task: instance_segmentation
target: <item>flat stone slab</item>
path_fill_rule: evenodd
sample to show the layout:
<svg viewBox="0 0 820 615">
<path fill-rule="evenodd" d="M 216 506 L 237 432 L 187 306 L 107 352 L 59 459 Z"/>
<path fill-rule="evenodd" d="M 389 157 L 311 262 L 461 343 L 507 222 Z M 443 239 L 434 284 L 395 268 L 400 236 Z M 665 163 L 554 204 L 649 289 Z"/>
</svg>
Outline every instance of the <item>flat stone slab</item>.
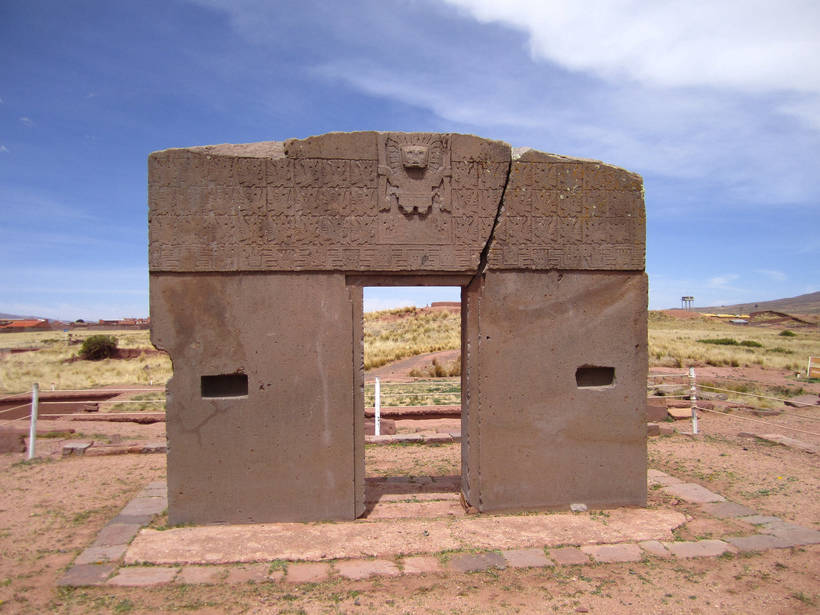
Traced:
<svg viewBox="0 0 820 615">
<path fill-rule="evenodd" d="M 105 563 L 101 564 L 94 564 L 74 565 L 68 570 L 58 582 L 58 586 L 76 586 L 74 587 L 101 585 L 105 584 L 107 579 L 117 569 L 117 564 L 113 563 Z"/>
<path fill-rule="evenodd" d="M 92 545 L 96 547 L 120 545 L 124 545 L 130 542 L 137 534 L 143 525 L 142 524 L 130 523 L 131 524 L 121 523 L 109 523 L 100 531 Z"/>
<path fill-rule="evenodd" d="M 137 515 L 150 514 L 154 515 L 162 513 L 167 507 L 167 498 L 162 496 L 153 497 L 143 496 L 138 496 L 127 504 L 120 514 L 127 515 Z"/>
<path fill-rule="evenodd" d="M 725 498 L 719 494 L 715 493 L 696 483 L 682 483 L 678 484 L 673 484 L 663 487 L 663 491 L 687 502 L 699 504 L 713 502 L 724 502 Z"/>
<path fill-rule="evenodd" d="M 293 563 L 288 565 L 285 580 L 291 583 L 318 583 L 326 580 L 330 577 L 331 568 L 329 563 L 321 562 L 316 563 L 311 562 L 307 563 Z"/>
<path fill-rule="evenodd" d="M 684 483 L 680 479 L 655 469 L 648 469 L 647 474 L 647 480 L 649 485 L 660 485 L 665 486 Z"/>
<path fill-rule="evenodd" d="M 671 552 L 659 541 L 652 540 L 648 541 L 642 541 L 638 544 L 644 551 L 653 556 L 657 557 L 668 558 L 672 556 Z"/>
<path fill-rule="evenodd" d="M 500 569 L 505 569 L 507 564 L 504 557 L 498 553 L 490 552 L 485 553 L 470 553 L 458 554 L 452 557 L 446 565 L 451 570 L 462 573 L 483 571 L 491 568 Z"/>
<path fill-rule="evenodd" d="M 791 543 L 789 546 L 797 546 L 820 543 L 820 531 L 800 526 L 783 521 L 778 521 L 765 524 L 760 528 L 760 532 L 768 534 L 772 534 L 785 539 Z"/>
<path fill-rule="evenodd" d="M 740 517 L 739 520 L 755 525 L 762 525 L 781 521 L 781 519 L 777 517 L 771 516 L 754 514 L 756 515 L 749 515 L 751 516 Z"/>
<path fill-rule="evenodd" d="M 180 569 L 177 567 L 152 567 L 137 566 L 133 567 L 126 567 L 120 568 L 117 575 L 108 580 L 108 585 L 125 586 L 133 587 L 158 585 L 167 584 L 173 582 Z"/>
<path fill-rule="evenodd" d="M 755 434 L 755 438 L 765 441 L 782 445 L 787 447 L 797 449 L 811 454 L 815 454 L 819 451 L 817 446 L 794 438 L 777 434 L 769 434 L 759 435 Z"/>
<path fill-rule="evenodd" d="M 226 582 L 230 584 L 247 583 L 258 583 L 271 580 L 271 576 L 269 570 L 271 566 L 267 563 L 257 563 L 255 564 L 246 564 L 228 567 L 227 572 Z"/>
<path fill-rule="evenodd" d="M 437 573 L 443 570 L 441 563 L 438 558 L 430 556 L 411 556 L 402 560 L 404 574 L 416 574 Z"/>
<path fill-rule="evenodd" d="M 664 546 L 676 557 L 681 558 L 706 557 L 716 557 L 721 555 L 726 552 L 732 552 L 736 551 L 735 547 L 721 540 L 702 540 L 694 542 L 663 542 Z"/>
<path fill-rule="evenodd" d="M 579 549 L 574 547 L 564 547 L 562 548 L 550 549 L 549 554 L 552 560 L 561 565 L 581 565 L 590 563 L 589 557 Z"/>
<path fill-rule="evenodd" d="M 769 534 L 759 534 L 755 535 L 740 537 L 731 537 L 724 539 L 742 552 L 749 552 L 760 551 L 777 548 L 785 548 L 793 546 L 787 539 Z"/>
<path fill-rule="evenodd" d="M 609 511 L 609 516 L 602 520 L 585 513 L 578 514 L 520 515 L 434 519 L 363 520 L 347 522 L 306 524 L 288 523 L 185 527 L 162 531 L 142 529 L 129 547 L 124 558 L 127 564 L 143 563 L 168 564 L 252 562 L 275 560 L 312 561 L 368 557 L 387 558 L 401 555 L 424 554 L 469 548 L 480 550 L 500 549 L 505 550 L 572 544 L 599 544 L 672 539 L 672 530 L 685 522 L 684 515 L 676 511 L 625 508 Z"/>
<path fill-rule="evenodd" d="M 62 447 L 62 456 L 84 455 L 88 449 L 92 446 L 93 442 L 79 441 L 64 443 Z"/>
<path fill-rule="evenodd" d="M 368 578 L 372 576 L 397 576 L 402 573 L 393 561 L 376 559 L 377 560 L 349 560 L 336 562 L 335 567 L 340 576 L 353 580 L 359 580 Z"/>
<path fill-rule="evenodd" d="M 509 566 L 515 568 L 539 567 L 554 566 L 553 562 L 547 558 L 543 549 L 532 548 L 530 549 L 519 549 L 502 551 L 503 556 Z"/>
<path fill-rule="evenodd" d="M 465 516 L 465 510 L 458 499 L 453 498 L 443 501 L 409 502 L 389 502 L 381 501 L 374 507 L 372 511 L 366 514 L 366 519 L 411 518 L 430 518 L 454 516 Z"/>
<path fill-rule="evenodd" d="M 756 514 L 756 511 L 737 503 L 728 501 L 722 502 L 708 502 L 701 505 L 701 509 L 709 515 L 720 518 L 728 518 L 747 517 Z"/>
<path fill-rule="evenodd" d="M 606 545 L 587 545 L 581 547 L 581 551 L 592 557 L 593 560 L 600 563 L 625 562 L 641 561 L 642 557 L 642 553 L 640 548 L 637 544 L 625 543 L 620 544 Z"/>
<path fill-rule="evenodd" d="M 180 572 L 175 579 L 175 584 L 217 584 L 223 582 L 227 574 L 228 566 L 208 566 L 191 565 L 187 566 L 183 566 Z"/>
<path fill-rule="evenodd" d="M 118 545 L 90 547 L 84 550 L 77 558 L 74 562 L 75 566 L 79 565 L 100 563 L 118 561 L 124 554 L 127 548 L 127 544 L 116 544 Z"/>
</svg>

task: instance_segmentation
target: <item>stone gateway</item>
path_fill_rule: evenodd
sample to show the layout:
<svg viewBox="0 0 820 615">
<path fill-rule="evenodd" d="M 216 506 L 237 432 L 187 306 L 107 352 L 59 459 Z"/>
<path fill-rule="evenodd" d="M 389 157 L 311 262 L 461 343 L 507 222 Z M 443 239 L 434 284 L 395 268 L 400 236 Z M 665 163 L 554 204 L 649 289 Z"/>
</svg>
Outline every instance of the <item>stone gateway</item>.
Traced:
<svg viewBox="0 0 820 615">
<path fill-rule="evenodd" d="M 580 501 L 593 508 L 646 504 L 646 460 L 647 280 L 645 274 L 645 218 L 641 177 L 598 161 L 563 157 L 462 134 L 358 132 L 329 134 L 298 140 L 163 150 L 149 156 L 149 251 L 152 342 L 170 354 L 174 368 L 167 401 L 169 523 L 264 522 L 354 519 L 365 510 L 362 315 L 362 287 L 384 285 L 454 285 L 462 287 L 462 492 L 465 503 L 479 511 L 558 509 Z"/>
</svg>

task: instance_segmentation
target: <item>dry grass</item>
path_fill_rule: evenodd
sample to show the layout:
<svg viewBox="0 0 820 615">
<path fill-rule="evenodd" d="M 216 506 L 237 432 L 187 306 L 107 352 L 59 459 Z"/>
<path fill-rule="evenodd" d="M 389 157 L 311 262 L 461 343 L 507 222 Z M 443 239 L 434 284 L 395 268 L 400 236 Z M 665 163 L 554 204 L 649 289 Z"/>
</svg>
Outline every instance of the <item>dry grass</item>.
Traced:
<svg viewBox="0 0 820 615">
<path fill-rule="evenodd" d="M 366 370 L 374 368 L 405 358 L 425 353 L 460 348 L 461 338 L 460 313 L 441 310 L 426 310 L 412 307 L 364 314 L 364 365 Z"/>
<path fill-rule="evenodd" d="M 661 312 L 650 312 L 649 325 L 649 366 L 682 367 L 692 365 L 747 367 L 759 367 L 797 371 L 805 369 L 808 356 L 820 356 L 820 330 L 813 328 L 793 329 L 795 336 L 781 336 L 781 328 L 775 328 L 734 325 L 704 317 L 682 320 L 676 319 Z M 698 340 L 713 340 L 723 338 L 736 340 L 738 344 L 728 345 L 699 342 Z M 743 341 L 747 343 L 757 342 L 761 347 L 743 345 Z"/>
<path fill-rule="evenodd" d="M 13 333 L 0 335 L 0 345 L 3 349 L 26 348 L 38 348 L 30 352 L 14 353 L 1 353 L 0 358 L 0 393 L 10 393 L 28 391 L 34 382 L 39 382 L 42 389 L 84 389 L 112 385 L 152 384 L 162 386 L 171 377 L 171 362 L 165 354 L 151 354 L 132 359 L 108 359 L 100 361 L 71 360 L 78 355 L 81 343 L 68 343 L 65 333 L 60 332 L 45 332 Z M 149 332 L 144 331 L 118 331 L 104 332 L 116 337 L 120 348 L 154 349 L 149 340 Z M 100 333 L 99 331 L 72 332 L 72 339 L 81 342 L 88 336 Z"/>
</svg>

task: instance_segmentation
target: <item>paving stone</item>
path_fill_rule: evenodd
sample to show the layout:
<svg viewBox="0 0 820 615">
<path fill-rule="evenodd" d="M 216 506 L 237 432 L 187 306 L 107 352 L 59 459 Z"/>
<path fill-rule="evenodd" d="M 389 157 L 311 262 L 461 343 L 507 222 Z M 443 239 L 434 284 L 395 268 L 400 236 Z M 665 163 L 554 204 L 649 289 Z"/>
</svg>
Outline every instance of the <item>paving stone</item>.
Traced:
<svg viewBox="0 0 820 615">
<path fill-rule="evenodd" d="M 73 586 L 77 587 L 84 586 L 103 585 L 117 567 L 116 563 L 105 563 L 103 564 L 94 564 L 74 565 L 68 570 L 58 582 L 58 586 Z"/>
<path fill-rule="evenodd" d="M 654 469 L 647 469 L 647 479 L 650 486 L 656 484 L 664 486 L 678 484 L 682 484 L 683 481 L 673 476 L 671 476 L 661 471 Z"/>
<path fill-rule="evenodd" d="M 402 573 L 394 562 L 387 560 L 354 560 L 337 561 L 335 567 L 341 577 L 353 580 L 359 580 L 375 576 L 397 576 Z"/>
<path fill-rule="evenodd" d="M 120 568 L 117 575 L 108 580 L 109 585 L 137 587 L 138 586 L 150 586 L 167 584 L 173 582 L 180 569 L 177 567 L 169 567 L 159 566 L 155 567 L 140 566 L 124 567 Z"/>
<path fill-rule="evenodd" d="M 777 434 L 765 434 L 763 435 L 755 435 L 756 438 L 762 440 L 783 445 L 787 447 L 796 449 L 813 454 L 816 454 L 819 450 L 817 446 L 794 438 Z"/>
<path fill-rule="evenodd" d="M 442 567 L 438 558 L 430 556 L 413 556 L 402 559 L 404 574 L 415 574 L 436 573 L 442 571 Z"/>
<path fill-rule="evenodd" d="M 137 525 L 141 527 L 149 524 L 156 515 L 152 513 L 148 514 L 142 514 L 138 515 L 134 514 L 128 514 L 128 515 L 120 513 L 108 522 L 111 524 L 124 524 Z"/>
<path fill-rule="evenodd" d="M 761 527 L 760 531 L 767 534 L 772 534 L 785 539 L 792 543 L 788 546 L 796 546 L 820 543 L 820 531 L 800 526 L 783 521 L 779 521 L 765 524 Z"/>
<path fill-rule="evenodd" d="M 651 555 L 658 557 L 666 558 L 671 557 L 671 554 L 661 542 L 656 540 L 649 540 L 647 541 L 643 541 L 638 543 L 642 549 Z"/>
<path fill-rule="evenodd" d="M 533 548 L 531 549 L 519 549 L 502 551 L 502 554 L 509 566 L 515 568 L 540 567 L 552 566 L 555 564 L 547 558 L 543 549 Z"/>
<path fill-rule="evenodd" d="M 716 540 L 712 539 L 693 542 L 667 542 L 661 543 L 676 557 L 681 558 L 704 557 L 716 557 L 726 552 L 732 552 L 737 551 L 735 547 L 721 540 Z"/>
<path fill-rule="evenodd" d="M 663 487 L 663 491 L 667 493 L 690 503 L 696 503 L 698 504 L 712 502 L 721 502 L 726 501 L 724 497 L 707 489 L 699 484 L 691 483 L 681 483 L 679 484 L 671 484 Z"/>
<path fill-rule="evenodd" d="M 629 543 L 619 543 L 621 544 L 603 545 L 586 545 L 581 547 L 581 551 L 592 557 L 597 562 L 603 563 L 620 562 L 629 562 L 640 561 L 642 558 L 641 550 L 638 545 Z"/>
<path fill-rule="evenodd" d="M 448 563 L 448 568 L 457 572 L 473 572 L 486 570 L 492 568 L 502 569 L 506 568 L 506 561 L 502 555 L 493 552 L 477 553 L 464 553 L 453 556 Z"/>
<path fill-rule="evenodd" d="M 248 564 L 228 567 L 228 572 L 226 582 L 234 584 L 251 582 L 256 583 L 264 582 L 270 580 L 269 575 L 270 564 L 266 563 L 258 563 L 256 564 Z"/>
<path fill-rule="evenodd" d="M 141 525 L 136 524 L 114 523 L 109 523 L 101 530 L 92 544 L 95 547 L 101 546 L 126 545 L 131 541 L 141 528 Z"/>
<path fill-rule="evenodd" d="M 755 525 L 761 525 L 781 521 L 781 519 L 777 517 L 764 515 L 750 515 L 752 516 L 741 517 L 739 520 Z"/>
<path fill-rule="evenodd" d="M 647 437 L 660 436 L 660 426 L 656 423 L 647 423 Z"/>
<path fill-rule="evenodd" d="M 84 550 L 75 560 L 74 565 L 79 565 L 108 562 L 117 561 L 123 556 L 127 548 L 127 544 L 118 544 L 118 545 L 90 547 Z"/>
<path fill-rule="evenodd" d="M 564 548 L 550 549 L 549 554 L 552 560 L 561 565 L 577 565 L 591 563 L 587 555 L 579 549 L 574 547 L 562 547 Z"/>
<path fill-rule="evenodd" d="M 759 534 L 755 535 L 740 537 L 728 537 L 725 540 L 743 552 L 761 551 L 776 548 L 784 548 L 792 546 L 788 540 L 784 538 L 768 534 Z"/>
<path fill-rule="evenodd" d="M 671 435 L 675 433 L 675 430 L 673 426 L 669 425 L 659 425 L 659 430 L 660 434 L 658 435 Z"/>
<path fill-rule="evenodd" d="M 291 583 L 314 583 L 321 582 L 329 578 L 330 572 L 330 564 L 322 562 L 316 563 L 292 563 L 288 565 L 285 580 Z"/>
<path fill-rule="evenodd" d="M 712 516 L 720 518 L 730 518 L 750 516 L 756 514 L 756 511 L 737 503 L 728 501 L 722 502 L 711 502 L 705 503 L 700 506 L 703 511 Z"/>
<path fill-rule="evenodd" d="M 227 567 L 214 565 L 187 565 L 182 567 L 180 572 L 175 579 L 175 583 L 180 584 L 216 584 L 221 582 L 227 574 Z"/>
<path fill-rule="evenodd" d="M 164 497 L 146 497 L 136 496 L 121 512 L 121 514 L 130 515 L 153 514 L 161 514 L 167 507 L 167 499 Z"/>
</svg>

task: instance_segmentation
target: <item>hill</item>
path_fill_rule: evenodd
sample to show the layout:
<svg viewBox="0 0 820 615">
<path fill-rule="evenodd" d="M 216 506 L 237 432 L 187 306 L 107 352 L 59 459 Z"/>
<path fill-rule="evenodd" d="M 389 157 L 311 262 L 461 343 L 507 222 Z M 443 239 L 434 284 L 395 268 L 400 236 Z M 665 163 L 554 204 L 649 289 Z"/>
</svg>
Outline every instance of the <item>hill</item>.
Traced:
<svg viewBox="0 0 820 615">
<path fill-rule="evenodd" d="M 767 301 L 750 302 L 732 305 L 701 307 L 693 308 L 695 312 L 710 313 L 720 312 L 725 313 L 747 313 L 766 310 L 770 310 L 792 314 L 820 314 L 820 291 L 794 297 Z"/>
</svg>

